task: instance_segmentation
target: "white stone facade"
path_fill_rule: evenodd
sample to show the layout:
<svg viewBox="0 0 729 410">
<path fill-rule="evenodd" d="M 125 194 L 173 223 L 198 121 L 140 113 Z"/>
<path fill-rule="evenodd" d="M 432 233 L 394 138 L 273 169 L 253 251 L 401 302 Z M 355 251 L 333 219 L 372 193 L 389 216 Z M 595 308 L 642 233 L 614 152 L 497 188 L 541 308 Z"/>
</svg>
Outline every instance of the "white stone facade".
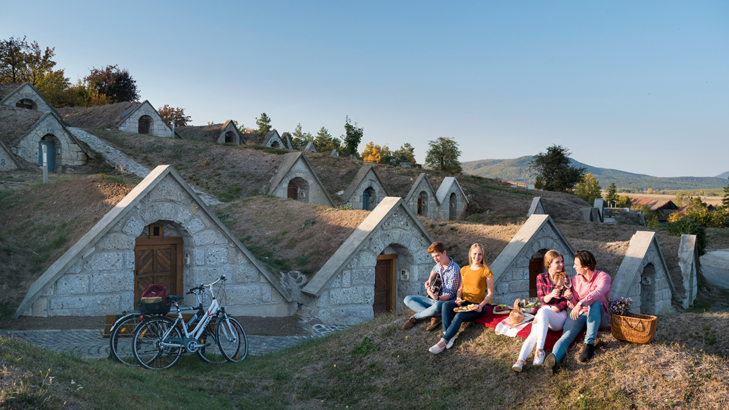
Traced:
<svg viewBox="0 0 729 410">
<path fill-rule="evenodd" d="M 406 198 L 406 203 L 415 214 L 418 214 L 418 201 L 422 197 L 421 204 L 422 215 L 431 218 L 439 218 L 440 216 L 439 204 L 435 192 L 432 187 L 425 174 L 421 174 L 415 182 L 408 195 Z"/>
<path fill-rule="evenodd" d="M 222 232 L 219 226 L 197 203 L 175 178 L 168 174 L 85 253 L 76 256 L 76 260 L 59 279 L 45 285 L 42 294 L 24 314 L 30 316 L 94 316 L 118 313 L 135 309 L 134 302 L 135 238 L 148 236 L 148 230 L 144 230 L 150 223 L 163 223 L 164 237 L 182 236 L 183 240 L 183 289 L 189 289 L 201 283 L 209 283 L 224 274 L 228 279 L 222 293 L 223 286 L 215 288 L 216 294 L 232 315 L 284 316 L 292 314 L 295 309 L 240 249 L 237 245 Z M 196 306 L 196 301 L 192 295 L 186 295 L 185 306 Z"/>
<path fill-rule="evenodd" d="M 437 192 L 438 200 L 440 204 L 440 210 L 439 214 L 440 219 L 451 220 L 462 219 L 465 215 L 468 203 L 468 201 L 465 195 L 455 177 L 445 177 Z"/>
<path fill-rule="evenodd" d="M 161 137 L 173 137 L 172 131 L 164 122 L 159 115 L 159 113 L 153 108 L 149 102 L 145 101 L 145 102 L 121 121 L 117 128 L 122 131 L 138 133 L 139 127 L 139 119 L 143 116 L 149 116 L 151 119 L 149 134 Z"/>
<path fill-rule="evenodd" d="M 357 184 L 349 198 L 344 198 L 344 202 L 343 205 L 351 206 L 351 209 L 364 209 L 364 192 L 369 188 L 375 193 L 369 197 L 369 209 L 364 210 L 372 210 L 387 196 L 387 192 L 380 182 L 374 171 L 370 168 L 364 178 Z"/>
<path fill-rule="evenodd" d="M 683 308 L 687 308 L 693 304 L 697 296 L 698 282 L 698 266 L 699 262 L 698 249 L 696 245 L 696 235 L 682 234 L 679 247 L 679 266 L 681 270 L 682 280 L 683 295 L 677 295 L 681 301 Z"/>
<path fill-rule="evenodd" d="M 4 147 L 0 146 L 0 171 L 9 171 L 13 170 L 18 169 L 16 164 L 11 155 L 13 155 L 4 149 Z"/>
<path fill-rule="evenodd" d="M 49 113 L 43 116 L 33 128 L 13 149 L 14 153 L 25 160 L 33 164 L 38 164 L 39 154 L 39 142 L 43 137 L 47 137 L 51 139 L 55 142 L 55 172 L 73 172 L 75 167 L 85 166 L 89 159 L 87 155 L 76 142 L 70 133 L 53 115 Z"/>
<path fill-rule="evenodd" d="M 289 182 L 295 178 L 300 178 L 306 181 L 308 185 L 307 198 L 298 198 L 303 202 L 326 206 L 333 206 L 332 202 L 323 187 L 302 155 L 295 153 L 286 155 L 299 155 L 297 160 L 290 166 L 278 183 L 269 190 L 269 194 L 277 197 L 284 198 L 288 198 L 288 190 Z M 282 167 L 288 166 L 288 163 L 285 161 Z"/>
<path fill-rule="evenodd" d="M 56 116 L 58 116 L 54 109 L 40 94 L 37 90 L 28 83 L 24 83 L 3 99 L 2 103 L 7 106 L 16 107 L 16 104 L 22 100 L 29 100 L 33 102 L 34 106 L 33 110 L 52 113 Z"/>
</svg>

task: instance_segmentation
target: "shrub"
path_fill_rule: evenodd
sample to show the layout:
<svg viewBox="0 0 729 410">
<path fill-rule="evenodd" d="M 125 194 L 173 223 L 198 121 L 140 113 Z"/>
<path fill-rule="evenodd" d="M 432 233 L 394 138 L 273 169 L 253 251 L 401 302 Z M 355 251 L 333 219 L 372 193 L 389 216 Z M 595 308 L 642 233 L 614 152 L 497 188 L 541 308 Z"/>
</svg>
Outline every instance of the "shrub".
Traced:
<svg viewBox="0 0 729 410">
<path fill-rule="evenodd" d="M 667 224 L 667 229 L 672 236 L 679 237 L 683 234 L 687 234 L 696 235 L 698 251 L 699 256 L 703 256 L 706 252 L 708 242 L 704 226 L 690 217 L 685 217 L 679 221 L 670 223 Z"/>
</svg>

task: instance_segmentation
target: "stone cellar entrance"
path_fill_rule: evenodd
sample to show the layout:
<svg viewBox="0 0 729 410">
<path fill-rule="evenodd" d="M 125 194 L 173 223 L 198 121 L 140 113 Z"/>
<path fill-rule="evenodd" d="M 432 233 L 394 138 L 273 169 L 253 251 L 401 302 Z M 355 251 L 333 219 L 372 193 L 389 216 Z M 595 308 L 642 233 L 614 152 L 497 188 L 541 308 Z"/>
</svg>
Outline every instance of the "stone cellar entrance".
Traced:
<svg viewBox="0 0 729 410">
<path fill-rule="evenodd" d="M 377 257 L 377 263 L 375 269 L 375 277 L 373 310 L 374 314 L 390 312 L 395 312 L 396 306 L 396 274 L 397 254 L 389 254 L 387 255 L 381 255 Z"/>
<path fill-rule="evenodd" d="M 536 253 L 530 258 L 529 265 L 529 297 L 537 297 L 537 293 L 536 278 L 540 273 L 546 272 L 544 265 L 544 256 L 548 250 L 542 249 Z"/>
<path fill-rule="evenodd" d="M 134 304 L 135 308 L 145 289 L 152 284 L 157 284 L 165 286 L 169 295 L 183 295 L 183 246 L 184 242 L 182 237 L 162 237 L 163 224 L 150 224 L 149 228 L 150 238 L 136 238 L 134 253 L 135 257 L 134 286 Z"/>
</svg>

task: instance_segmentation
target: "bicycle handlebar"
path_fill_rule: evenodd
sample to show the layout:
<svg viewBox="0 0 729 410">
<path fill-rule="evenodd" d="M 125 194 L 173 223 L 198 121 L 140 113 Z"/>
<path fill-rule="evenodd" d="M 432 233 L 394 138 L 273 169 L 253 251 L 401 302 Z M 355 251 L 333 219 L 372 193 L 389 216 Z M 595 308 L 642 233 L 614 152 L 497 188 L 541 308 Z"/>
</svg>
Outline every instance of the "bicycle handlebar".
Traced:
<svg viewBox="0 0 729 410">
<path fill-rule="evenodd" d="M 198 294 L 196 293 L 201 292 L 206 288 L 210 287 L 215 284 L 216 284 L 221 281 L 227 281 L 227 279 L 225 275 L 221 275 L 218 279 L 211 283 L 206 285 L 205 284 L 201 284 L 198 286 L 190 289 L 187 293 L 188 294 Z"/>
</svg>

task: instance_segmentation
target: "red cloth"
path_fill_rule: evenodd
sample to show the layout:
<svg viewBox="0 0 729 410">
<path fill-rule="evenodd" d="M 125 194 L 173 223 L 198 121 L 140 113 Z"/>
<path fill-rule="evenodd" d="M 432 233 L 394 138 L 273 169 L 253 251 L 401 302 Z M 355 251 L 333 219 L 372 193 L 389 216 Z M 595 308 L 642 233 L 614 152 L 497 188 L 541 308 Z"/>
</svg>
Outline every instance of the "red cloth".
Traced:
<svg viewBox="0 0 729 410">
<path fill-rule="evenodd" d="M 480 318 L 475 320 L 474 322 L 490 328 L 495 328 L 500 322 L 508 317 L 508 315 L 492 315 L 493 307 L 488 305 L 483 308 L 485 314 Z M 545 342 L 544 348 L 551 351 L 554 345 L 562 335 L 562 331 L 556 331 L 548 330 Z M 527 338 L 531 331 L 532 323 L 530 323 L 517 333 L 517 336 L 523 338 Z M 575 340 L 570 347 L 574 346 L 576 342 L 584 339 L 584 330 Z"/>
</svg>

